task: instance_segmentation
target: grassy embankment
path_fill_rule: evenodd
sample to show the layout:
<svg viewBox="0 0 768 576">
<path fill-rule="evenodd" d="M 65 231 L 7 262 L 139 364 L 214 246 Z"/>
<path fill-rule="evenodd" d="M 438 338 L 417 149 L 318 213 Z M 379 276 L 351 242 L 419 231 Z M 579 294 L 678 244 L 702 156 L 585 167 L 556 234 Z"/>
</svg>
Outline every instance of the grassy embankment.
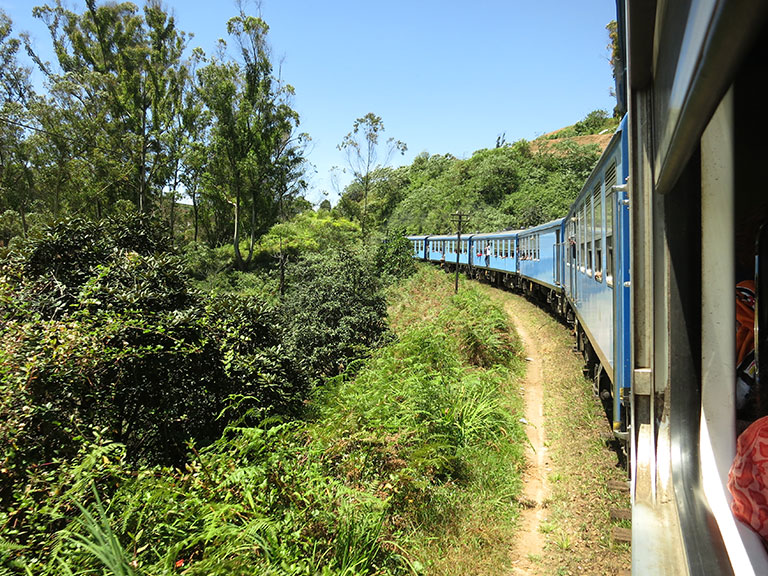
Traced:
<svg viewBox="0 0 768 576">
<path fill-rule="evenodd" d="M 343 376 L 328 383 L 310 403 L 306 421 L 266 422 L 260 427 L 230 426 L 219 441 L 202 450 L 191 449 L 192 460 L 185 470 L 156 467 L 127 473 L 124 447 L 106 442 L 60 468 L 47 505 L 32 513 L 44 523 L 58 520 L 61 526 L 46 557 L 33 560 L 33 551 L 0 543 L 0 574 L 67 574 L 106 570 L 117 575 L 162 574 L 326 574 L 495 573 L 505 565 L 516 516 L 524 435 L 518 424 L 519 402 L 510 385 L 520 368 L 518 343 L 503 311 L 470 287 L 454 298 L 444 276 L 434 269 L 424 269 L 393 293 L 391 312 L 397 338 Z"/>
</svg>

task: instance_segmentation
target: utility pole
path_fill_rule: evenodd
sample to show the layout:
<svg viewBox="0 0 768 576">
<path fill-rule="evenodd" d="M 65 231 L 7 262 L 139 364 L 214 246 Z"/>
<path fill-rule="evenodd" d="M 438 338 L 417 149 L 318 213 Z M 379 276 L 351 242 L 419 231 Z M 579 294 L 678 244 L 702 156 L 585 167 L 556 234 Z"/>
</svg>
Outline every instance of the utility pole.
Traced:
<svg viewBox="0 0 768 576">
<path fill-rule="evenodd" d="M 452 215 L 452 221 L 457 224 L 457 235 L 456 258 L 455 283 L 455 293 L 458 293 L 459 275 L 459 268 L 461 249 L 461 240 L 462 224 L 469 218 L 469 214 L 462 213 L 459 211 Z"/>
</svg>

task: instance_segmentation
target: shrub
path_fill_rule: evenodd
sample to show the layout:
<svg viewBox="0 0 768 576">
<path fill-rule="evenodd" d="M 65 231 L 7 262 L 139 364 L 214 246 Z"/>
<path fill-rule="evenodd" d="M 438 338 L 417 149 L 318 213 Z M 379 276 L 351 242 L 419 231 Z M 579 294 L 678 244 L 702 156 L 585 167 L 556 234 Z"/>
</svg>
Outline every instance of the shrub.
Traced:
<svg viewBox="0 0 768 576">
<path fill-rule="evenodd" d="M 416 267 L 412 256 L 413 252 L 411 243 L 405 236 L 404 231 L 398 231 L 394 236 L 384 243 L 381 244 L 377 250 L 375 260 L 378 269 L 386 280 L 407 278 L 415 272 Z"/>
<path fill-rule="evenodd" d="M 206 300 L 190 289 L 182 260 L 167 248 L 166 239 L 150 221 L 128 214 L 127 220 L 95 223 L 78 220 L 57 224 L 4 265 L 0 280 L 0 314 L 6 318 L 0 352 L 5 361 L 0 390 L 0 438 L 6 448 L 2 455 L 9 467 L 22 473 L 26 464 L 71 456 L 94 429 L 125 445 L 130 461 L 181 463 L 185 458 L 190 437 L 204 445 L 216 439 L 229 418 L 240 419 L 253 409 L 263 414 L 296 412 L 307 387 L 295 363 L 283 351 L 279 312 L 257 298 L 236 296 Z"/>
<path fill-rule="evenodd" d="M 331 255 L 311 256 L 290 267 L 288 277 L 288 288 L 283 308 L 284 316 L 288 331 L 286 343 L 302 361 L 313 378 L 338 374 L 354 359 L 365 356 L 369 350 L 385 341 L 388 331 L 386 317 L 386 302 L 380 291 L 381 284 L 374 269 L 361 253 L 339 252 Z"/>
</svg>

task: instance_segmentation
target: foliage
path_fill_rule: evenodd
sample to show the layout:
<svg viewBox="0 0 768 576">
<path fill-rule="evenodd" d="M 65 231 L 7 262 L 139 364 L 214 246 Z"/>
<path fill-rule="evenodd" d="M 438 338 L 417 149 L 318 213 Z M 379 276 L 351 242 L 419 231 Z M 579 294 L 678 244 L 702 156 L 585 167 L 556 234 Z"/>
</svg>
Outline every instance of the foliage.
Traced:
<svg viewBox="0 0 768 576">
<path fill-rule="evenodd" d="M 237 45 L 242 64 L 215 58 L 199 72 L 199 95 L 212 114 L 213 121 L 207 181 L 214 181 L 219 188 L 223 184 L 229 192 L 223 198 L 234 210 L 233 239 L 235 266 L 246 270 L 252 259 L 256 240 L 277 220 L 279 209 L 286 197 L 296 193 L 303 183 L 299 178 L 303 163 L 303 146 L 307 136 L 295 134 L 299 121 L 298 114 L 289 106 L 294 88 L 284 84 L 279 76 L 274 74 L 267 40 L 268 26 L 261 18 L 249 16 L 242 12 L 228 21 L 228 31 Z M 242 254 L 240 246 L 241 235 L 249 237 L 246 256 Z"/>
<path fill-rule="evenodd" d="M 373 184 L 374 174 L 385 166 L 395 151 L 404 154 L 407 149 L 407 145 L 401 141 L 390 138 L 386 141 L 386 147 L 384 160 L 380 162 L 378 154 L 379 137 L 385 130 L 382 118 L 372 113 L 368 113 L 364 116 L 355 120 L 352 131 L 347 134 L 337 148 L 346 153 L 347 161 L 353 176 L 355 185 L 360 188 L 362 199 L 362 209 L 359 216 L 363 238 L 367 239 L 369 230 L 368 219 L 368 200 Z"/>
<path fill-rule="evenodd" d="M 368 354 L 370 349 L 382 343 L 387 338 L 386 305 L 376 271 L 365 253 L 342 251 L 334 254 L 309 256 L 289 268 L 288 285 L 283 311 L 288 331 L 286 345 L 300 358 L 313 378 L 335 375 L 343 371 L 350 361 Z"/>
<path fill-rule="evenodd" d="M 451 217 L 457 211 L 470 213 L 470 229 L 498 230 L 536 225 L 561 216 L 575 197 L 598 157 L 596 146 L 584 146 L 568 141 L 533 150 L 529 143 L 521 141 L 509 146 L 478 151 L 468 160 L 458 160 L 451 157 L 422 155 L 409 167 L 398 169 L 402 181 L 406 183 L 404 190 L 400 192 L 402 199 L 392 211 L 391 219 L 385 224 L 391 228 L 404 228 L 408 234 L 455 232 Z"/>
<path fill-rule="evenodd" d="M 405 233 L 401 231 L 396 233 L 389 239 L 380 245 L 376 252 L 375 260 L 377 269 L 379 270 L 385 280 L 395 280 L 407 278 L 415 272 L 415 263 L 413 259 L 413 251 L 411 243 L 405 237 Z"/>
<path fill-rule="evenodd" d="M 570 138 L 576 136 L 581 136 L 606 132 L 613 132 L 618 125 L 619 119 L 612 117 L 604 110 L 599 109 L 591 112 L 583 119 L 572 126 L 560 130 L 550 135 L 550 138 Z"/>
<path fill-rule="evenodd" d="M 231 246 L 220 247 L 215 249 L 203 243 L 196 242 L 192 242 L 183 247 L 183 256 L 187 272 L 194 278 L 198 280 L 204 280 L 210 275 L 220 272 L 226 269 L 231 265 L 232 259 L 232 253 Z"/>
<path fill-rule="evenodd" d="M 29 240 L 23 251 L 4 263 L 0 275 L 0 313 L 4 320 L 0 353 L 3 369 L 0 373 L 0 457 L 4 478 L 0 490 L 0 504 L 7 506 L 17 498 L 32 469 L 44 465 L 55 471 L 67 458 L 73 458 L 93 434 L 124 445 L 129 463 L 149 462 L 182 463 L 186 458 L 188 441 L 193 438 L 201 446 L 216 440 L 227 423 L 272 414 L 297 414 L 307 393 L 307 380 L 282 346 L 284 338 L 278 310 L 254 296 L 234 295 L 204 299 L 190 290 L 180 257 L 162 249 L 167 240 L 154 221 L 133 213 L 124 219 L 96 224 L 82 220 L 61 223 L 44 231 L 40 238 Z M 17 516 L 19 535 L 35 528 Z"/>
<path fill-rule="evenodd" d="M 484 358 L 494 358 L 508 366 L 515 345 L 499 310 L 475 294 L 449 300 L 438 315 L 401 333 L 399 340 L 377 351 L 369 363 L 334 379 L 311 402 L 312 421 L 281 422 L 273 417 L 254 425 L 231 424 L 209 447 L 189 446 L 190 458 L 183 468 L 145 467 L 132 471 L 125 447 L 89 433 L 77 454 L 55 466 L 27 467 L 22 489 L 16 490 L 14 503 L 0 511 L 0 563 L 8 573 L 41 576 L 75 573 L 228 575 L 260 573 L 287 576 L 370 574 L 395 575 L 422 573 L 418 555 L 456 529 L 465 507 L 481 504 L 486 515 L 509 515 L 519 486 L 523 434 L 502 392 L 505 369 L 468 363 L 458 335 L 471 325 L 477 335 L 495 335 L 478 344 Z M 229 334 L 244 347 L 261 332 Z M 408 283 L 406 298 L 425 285 L 423 274 Z M 228 302 L 219 302 L 209 312 L 219 318 Z M 252 313 L 244 306 L 238 314 Z"/>
<path fill-rule="evenodd" d="M 322 211 L 316 213 L 312 211 L 305 211 L 286 222 L 275 224 L 265 236 L 260 240 L 260 249 L 270 256 L 274 256 L 282 252 L 294 258 L 308 254 L 351 249 L 360 237 L 360 228 L 358 224 L 330 212 Z"/>
</svg>

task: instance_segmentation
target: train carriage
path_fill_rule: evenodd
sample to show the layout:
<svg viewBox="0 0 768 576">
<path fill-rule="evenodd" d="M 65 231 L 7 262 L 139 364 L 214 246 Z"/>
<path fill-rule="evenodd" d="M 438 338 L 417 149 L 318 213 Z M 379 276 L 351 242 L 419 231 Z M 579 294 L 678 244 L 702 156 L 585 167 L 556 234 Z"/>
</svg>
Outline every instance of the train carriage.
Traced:
<svg viewBox="0 0 768 576">
<path fill-rule="evenodd" d="M 429 237 L 429 250 L 427 254 L 427 259 L 432 262 L 437 263 L 445 262 L 451 246 L 451 241 L 455 241 L 456 237 L 455 235 L 435 235 Z"/>
<path fill-rule="evenodd" d="M 549 290 L 559 289 L 561 282 L 559 275 L 560 268 L 554 264 L 560 261 L 561 240 L 563 217 L 544 224 L 518 232 L 518 273 L 521 279 L 535 283 Z"/>
<path fill-rule="evenodd" d="M 768 219 L 768 206 L 763 167 L 768 151 L 765 135 L 768 124 L 763 88 L 768 54 L 768 2 L 710 1 L 706 2 L 628 2 L 626 22 L 629 60 L 628 75 L 631 243 L 633 426 L 634 431 L 632 549 L 634 574 L 768 574 L 768 556 L 757 534 L 735 518 L 730 506 L 735 498 L 726 484 L 737 449 L 736 439 L 745 423 L 768 412 L 759 392 L 750 400 L 752 412 L 744 423 L 736 390 L 736 284 L 745 280 L 765 286 L 759 229 Z M 767 331 L 757 314 L 754 328 L 758 376 L 753 386 L 758 392 L 766 388 L 759 337 Z M 765 490 L 753 502 L 758 517 L 766 515 Z M 749 470 L 764 487 L 766 470 Z M 757 310 L 763 308 L 758 289 Z"/>
<path fill-rule="evenodd" d="M 446 247 L 445 258 L 445 263 L 451 267 L 458 265 L 462 268 L 468 269 L 471 263 L 471 254 L 472 234 L 462 234 L 460 238 L 456 235 L 440 236 L 444 239 Z"/>
<path fill-rule="evenodd" d="M 517 231 L 508 230 L 494 233 L 475 233 L 472 237 L 471 263 L 473 268 L 506 275 L 517 273 L 517 252 L 516 247 Z"/>
<path fill-rule="evenodd" d="M 429 235 L 415 235 L 405 237 L 411 242 L 413 251 L 412 253 L 413 257 L 420 260 L 426 260 L 429 248 Z"/>
<path fill-rule="evenodd" d="M 594 368 L 595 388 L 606 402 L 611 400 L 610 412 L 615 433 L 622 435 L 627 432 L 629 422 L 631 346 L 629 334 L 629 213 L 626 184 L 628 175 L 626 117 L 620 125 L 564 220 L 564 239 L 562 257 L 562 281 L 576 328 L 579 346 Z"/>
</svg>

